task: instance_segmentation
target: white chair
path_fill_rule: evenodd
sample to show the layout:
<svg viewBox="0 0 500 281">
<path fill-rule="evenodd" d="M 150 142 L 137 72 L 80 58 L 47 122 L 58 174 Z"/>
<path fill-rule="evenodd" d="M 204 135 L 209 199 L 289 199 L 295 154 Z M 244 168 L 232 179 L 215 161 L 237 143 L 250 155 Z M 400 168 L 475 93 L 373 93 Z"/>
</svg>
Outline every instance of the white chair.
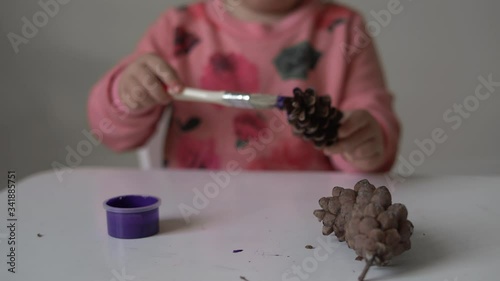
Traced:
<svg viewBox="0 0 500 281">
<path fill-rule="evenodd" d="M 164 161 L 164 151 L 163 151 L 166 138 L 169 126 L 172 113 L 172 108 L 167 108 L 163 113 L 158 122 L 156 127 L 156 131 L 145 145 L 139 149 L 137 153 L 138 155 L 139 165 L 142 170 L 160 169 L 164 167 L 163 165 Z"/>
</svg>

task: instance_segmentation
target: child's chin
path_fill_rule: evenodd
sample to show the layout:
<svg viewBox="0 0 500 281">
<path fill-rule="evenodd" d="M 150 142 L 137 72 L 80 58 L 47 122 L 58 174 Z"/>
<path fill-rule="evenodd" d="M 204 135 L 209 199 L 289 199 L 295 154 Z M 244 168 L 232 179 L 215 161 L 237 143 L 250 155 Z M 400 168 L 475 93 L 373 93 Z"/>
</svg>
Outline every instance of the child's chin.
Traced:
<svg viewBox="0 0 500 281">
<path fill-rule="evenodd" d="M 275 14 L 285 13 L 289 11 L 298 5 L 298 4 L 304 0 L 282 0 L 278 1 L 260 0 L 241 0 L 246 7 L 258 12 L 264 13 Z"/>
</svg>

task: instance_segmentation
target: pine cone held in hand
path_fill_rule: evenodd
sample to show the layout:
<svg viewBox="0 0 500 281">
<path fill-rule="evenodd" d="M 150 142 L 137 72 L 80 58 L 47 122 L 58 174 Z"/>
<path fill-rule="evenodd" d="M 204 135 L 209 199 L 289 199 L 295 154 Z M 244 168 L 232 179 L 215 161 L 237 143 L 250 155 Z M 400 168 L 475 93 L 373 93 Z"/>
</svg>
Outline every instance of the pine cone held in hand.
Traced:
<svg viewBox="0 0 500 281">
<path fill-rule="evenodd" d="M 289 122 L 292 126 L 295 134 L 300 135 L 305 139 L 312 141 L 318 149 L 330 146 L 334 144 L 338 141 L 337 133 L 340 125 L 340 121 L 343 116 L 342 112 L 331 106 L 331 99 L 327 96 L 317 96 L 313 89 L 308 89 L 304 91 L 296 87 L 293 92 L 293 98 L 287 98 L 284 105 L 287 112 Z"/>
</svg>

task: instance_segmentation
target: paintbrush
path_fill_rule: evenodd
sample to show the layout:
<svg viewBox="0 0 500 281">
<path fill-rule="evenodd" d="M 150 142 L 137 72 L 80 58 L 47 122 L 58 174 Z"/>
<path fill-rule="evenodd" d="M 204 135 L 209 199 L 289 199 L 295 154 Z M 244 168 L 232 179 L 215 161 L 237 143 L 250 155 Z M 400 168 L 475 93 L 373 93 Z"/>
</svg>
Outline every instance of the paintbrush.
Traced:
<svg viewBox="0 0 500 281">
<path fill-rule="evenodd" d="M 181 101 L 200 102 L 211 103 L 231 107 L 250 109 L 271 109 L 273 108 L 284 109 L 286 99 L 292 99 L 288 97 L 270 95 L 258 93 L 251 93 L 228 91 L 213 91 L 191 88 L 184 88 L 184 90 L 179 94 L 171 96 L 176 100 Z"/>
</svg>

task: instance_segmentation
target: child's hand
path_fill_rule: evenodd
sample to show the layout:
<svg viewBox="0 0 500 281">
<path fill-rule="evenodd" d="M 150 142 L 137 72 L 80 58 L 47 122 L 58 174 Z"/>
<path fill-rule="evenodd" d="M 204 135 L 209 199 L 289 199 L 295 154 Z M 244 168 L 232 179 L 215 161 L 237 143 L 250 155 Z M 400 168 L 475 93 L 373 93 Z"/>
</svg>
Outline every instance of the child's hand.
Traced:
<svg viewBox="0 0 500 281">
<path fill-rule="evenodd" d="M 359 169 L 367 172 L 375 170 L 383 164 L 384 160 L 384 143 L 382 130 L 380 126 L 370 113 L 364 110 L 356 110 L 354 111 L 345 112 L 345 116 L 338 131 L 339 141 L 336 145 L 324 149 L 324 153 L 328 155 L 339 154 L 343 154 L 344 158 L 353 164 Z"/>
<path fill-rule="evenodd" d="M 141 56 L 132 63 L 123 71 L 118 84 L 119 96 L 122 102 L 130 109 L 135 110 L 139 110 L 151 108 L 157 105 L 166 105 L 170 103 L 172 99 L 171 94 L 176 94 L 180 93 L 183 87 L 176 74 L 173 68 L 160 57 L 154 54 L 146 54 Z M 165 84 L 169 89 L 167 94 Z"/>
</svg>

